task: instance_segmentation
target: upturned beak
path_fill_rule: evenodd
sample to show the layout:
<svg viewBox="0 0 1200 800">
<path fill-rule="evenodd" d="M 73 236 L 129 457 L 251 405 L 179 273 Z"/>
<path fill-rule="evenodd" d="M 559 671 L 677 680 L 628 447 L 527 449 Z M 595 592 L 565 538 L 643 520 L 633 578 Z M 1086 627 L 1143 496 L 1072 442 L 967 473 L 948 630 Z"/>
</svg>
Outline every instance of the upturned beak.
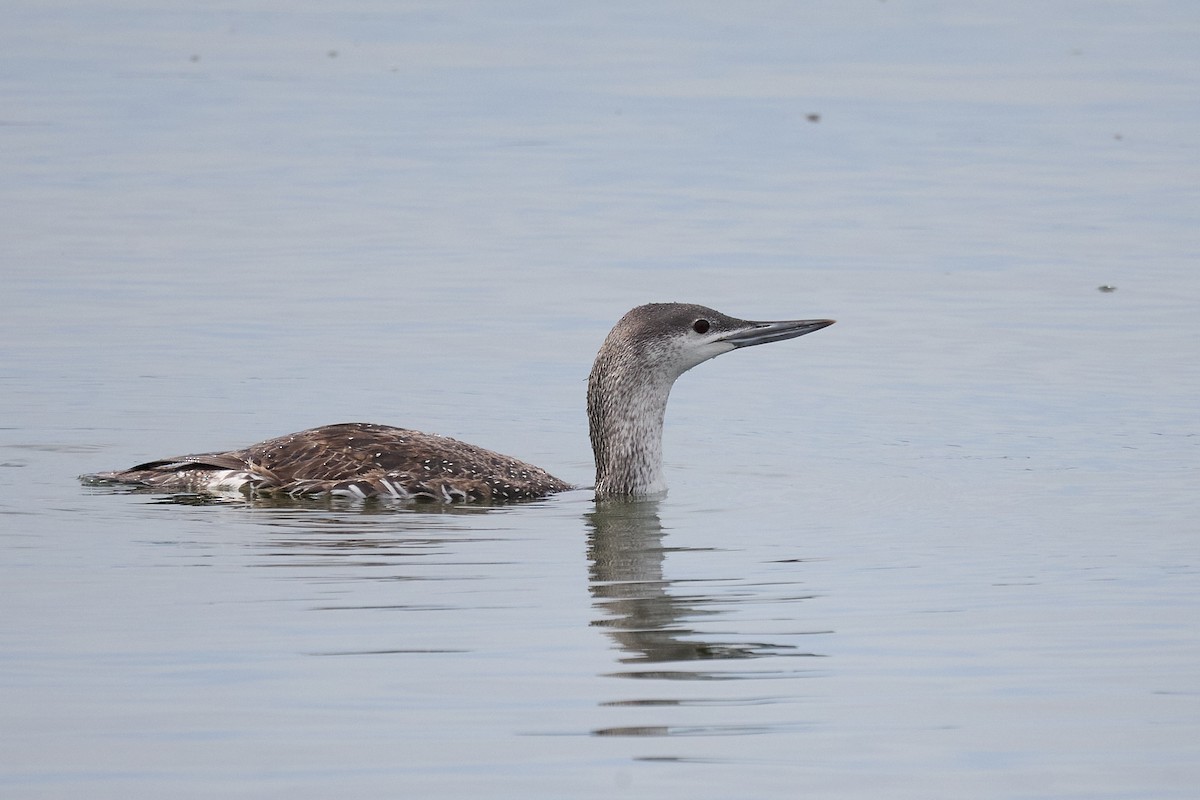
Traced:
<svg viewBox="0 0 1200 800">
<path fill-rule="evenodd" d="M 833 324 L 835 320 L 818 319 L 812 320 L 777 321 L 765 322 L 746 321 L 745 327 L 724 336 L 720 340 L 730 343 L 736 348 L 751 346 L 794 338 L 819 330 Z"/>
</svg>

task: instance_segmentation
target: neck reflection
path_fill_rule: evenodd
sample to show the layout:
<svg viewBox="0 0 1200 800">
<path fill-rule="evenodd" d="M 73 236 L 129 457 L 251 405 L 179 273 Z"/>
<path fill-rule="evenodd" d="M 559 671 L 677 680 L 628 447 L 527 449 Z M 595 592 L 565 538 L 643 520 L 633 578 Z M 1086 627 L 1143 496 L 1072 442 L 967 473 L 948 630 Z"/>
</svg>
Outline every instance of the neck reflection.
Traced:
<svg viewBox="0 0 1200 800">
<path fill-rule="evenodd" d="M 664 563 L 667 551 L 657 500 L 600 504 L 586 518 L 588 528 L 589 584 L 595 606 L 603 615 L 592 624 L 603 629 L 622 650 L 621 663 L 653 663 L 724 659 L 744 659 L 784 655 L 801 655 L 793 645 L 740 641 L 721 641 L 691 626 L 699 619 L 729 613 L 721 607 L 738 598 L 700 593 L 683 594 L 672 591 L 672 582 L 664 578 Z"/>
</svg>

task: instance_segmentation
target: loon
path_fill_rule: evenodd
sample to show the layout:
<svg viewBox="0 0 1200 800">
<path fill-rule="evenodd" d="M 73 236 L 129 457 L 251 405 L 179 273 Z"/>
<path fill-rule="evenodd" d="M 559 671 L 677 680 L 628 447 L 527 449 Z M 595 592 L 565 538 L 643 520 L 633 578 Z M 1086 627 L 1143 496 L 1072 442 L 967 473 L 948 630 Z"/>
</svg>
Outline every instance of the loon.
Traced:
<svg viewBox="0 0 1200 800">
<path fill-rule="evenodd" d="M 536 499 L 576 487 L 531 464 L 447 437 L 379 424 L 343 423 L 323 426 L 260 442 L 243 449 L 161 458 L 118 471 L 80 476 L 88 484 L 126 484 L 157 491 L 208 494 L 238 492 L 246 495 L 331 496 L 442 503 L 471 502 L 496 503 Z M 617 322 L 598 352 L 588 381 L 587 408 L 591 442 L 595 458 L 595 493 L 597 500 L 659 496 L 666 492 L 662 456 L 662 428 L 668 397 L 675 380 L 693 366 L 735 349 L 795 338 L 834 324 L 834 320 L 750 321 L 734 318 L 698 304 L 654 303 L 635 307 Z"/>
</svg>

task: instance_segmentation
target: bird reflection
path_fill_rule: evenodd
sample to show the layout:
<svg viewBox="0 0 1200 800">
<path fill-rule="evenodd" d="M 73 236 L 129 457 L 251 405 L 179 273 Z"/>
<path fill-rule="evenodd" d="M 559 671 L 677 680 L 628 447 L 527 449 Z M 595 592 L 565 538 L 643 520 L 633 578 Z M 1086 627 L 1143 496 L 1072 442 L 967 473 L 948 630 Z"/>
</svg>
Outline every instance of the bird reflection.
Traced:
<svg viewBox="0 0 1200 800">
<path fill-rule="evenodd" d="M 714 641 L 687 625 L 686 621 L 723 612 L 709 606 L 729 599 L 697 594 L 685 595 L 671 593 L 671 582 L 664 578 L 663 567 L 666 551 L 663 542 L 664 533 L 655 501 L 599 503 L 594 512 L 587 514 L 590 587 L 595 606 L 605 615 L 592 624 L 604 629 L 626 655 L 620 659 L 623 663 L 739 659 L 780 655 L 795 648 L 789 645 L 763 643 Z M 701 677 L 684 673 L 668 675 L 661 673 L 656 677 Z"/>
</svg>

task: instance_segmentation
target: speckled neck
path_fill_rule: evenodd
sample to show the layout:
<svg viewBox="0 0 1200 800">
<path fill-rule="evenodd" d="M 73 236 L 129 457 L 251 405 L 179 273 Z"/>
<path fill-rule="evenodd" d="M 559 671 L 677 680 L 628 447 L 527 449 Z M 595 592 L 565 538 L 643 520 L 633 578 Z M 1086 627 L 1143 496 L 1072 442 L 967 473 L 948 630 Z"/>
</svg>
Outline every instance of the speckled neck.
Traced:
<svg viewBox="0 0 1200 800">
<path fill-rule="evenodd" d="M 632 346 L 615 329 L 597 355 L 589 380 L 587 404 L 590 434 L 596 465 L 596 495 L 598 499 L 621 497 L 644 497 L 660 495 L 666 492 L 662 456 L 662 435 L 665 412 L 671 388 L 678 373 L 648 359 L 644 349 Z"/>
</svg>

